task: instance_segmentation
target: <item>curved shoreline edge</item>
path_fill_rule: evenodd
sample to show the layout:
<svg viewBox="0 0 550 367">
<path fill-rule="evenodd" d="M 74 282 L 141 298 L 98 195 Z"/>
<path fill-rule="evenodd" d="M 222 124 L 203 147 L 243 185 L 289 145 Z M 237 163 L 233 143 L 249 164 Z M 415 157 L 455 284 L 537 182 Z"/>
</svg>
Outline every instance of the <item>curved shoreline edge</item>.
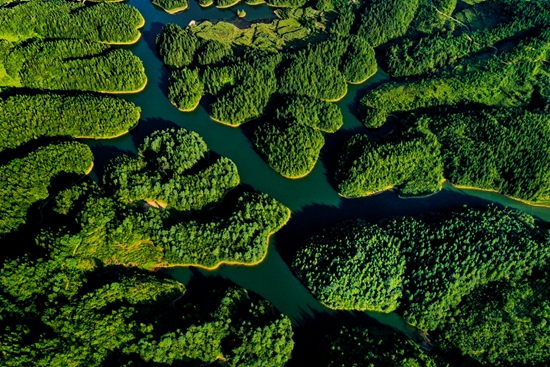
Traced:
<svg viewBox="0 0 550 367">
<path fill-rule="evenodd" d="M 154 1 L 152 1 L 152 4 L 158 7 L 167 13 L 172 15 L 186 10 L 189 8 L 189 5 L 188 2 L 186 6 L 185 6 L 168 9 L 166 8 Z"/>
<path fill-rule="evenodd" d="M 182 264 L 160 265 L 154 266 L 149 269 L 151 271 L 155 271 L 165 269 L 183 267 L 194 267 L 203 269 L 209 271 L 213 271 L 224 265 L 228 265 L 232 266 L 234 265 L 251 267 L 256 266 L 263 262 L 267 256 L 271 237 L 273 235 L 286 225 L 291 218 L 292 211 L 287 207 L 285 207 L 287 210 L 287 217 L 285 221 L 279 226 L 267 235 L 266 239 L 266 243 L 265 252 L 261 259 L 253 263 L 245 263 L 237 261 L 222 261 L 218 263 L 212 267 L 208 267 L 203 265 L 195 264 Z"/>
<path fill-rule="evenodd" d="M 139 89 L 127 91 L 99 91 L 99 93 L 108 94 L 136 94 L 143 91 L 147 86 L 148 84 L 148 78 L 146 77 L 145 83 Z M 145 72 L 145 70 L 142 71 Z"/>
<path fill-rule="evenodd" d="M 92 161 L 90 166 L 86 172 L 85 171 L 84 175 L 89 175 L 92 171 L 94 168 L 94 162 Z"/>
<path fill-rule="evenodd" d="M 364 79 L 360 81 L 355 82 L 347 81 L 346 82 L 351 85 L 358 85 L 362 84 L 375 75 L 378 71 L 377 69 L 375 72 L 368 76 Z"/>
<path fill-rule="evenodd" d="M 120 41 L 106 42 L 102 42 L 103 44 L 110 45 L 131 45 L 136 43 L 140 40 L 142 36 L 142 32 L 139 32 L 135 39 L 130 41 Z M 144 27 L 146 23 L 146 19 L 142 16 L 142 22 L 135 28 L 138 30 Z M 119 0 L 122 1 L 124 0 Z"/>
</svg>

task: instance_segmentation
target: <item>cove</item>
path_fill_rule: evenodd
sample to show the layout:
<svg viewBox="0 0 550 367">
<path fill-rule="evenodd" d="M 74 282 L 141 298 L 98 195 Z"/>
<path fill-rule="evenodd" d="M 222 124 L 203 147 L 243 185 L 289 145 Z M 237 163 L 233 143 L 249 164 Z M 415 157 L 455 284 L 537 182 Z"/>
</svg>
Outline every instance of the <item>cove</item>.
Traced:
<svg viewBox="0 0 550 367">
<path fill-rule="evenodd" d="M 245 9 L 247 21 L 274 18 L 273 9 L 266 6 L 249 6 L 243 3 L 228 9 L 202 8 L 194 1 L 190 1 L 188 10 L 171 15 L 146 0 L 131 0 L 129 4 L 138 8 L 146 20 L 141 39 L 134 45 L 124 46 L 143 60 L 148 80 L 146 88 L 138 94 L 120 96 L 141 106 L 142 113 L 139 125 L 128 134 L 112 140 L 85 140 L 95 154 L 95 166 L 92 177 L 101 179 L 105 164 L 109 159 L 122 154 L 136 154 L 136 146 L 148 135 L 156 130 L 171 127 L 184 127 L 201 135 L 211 150 L 234 161 L 238 168 L 242 183 L 273 197 L 291 209 L 293 214 L 287 225 L 272 237 L 267 257 L 260 265 L 252 267 L 236 266 L 222 266 L 213 272 L 194 268 L 174 268 L 165 271 L 191 289 L 207 282 L 227 279 L 255 293 L 273 303 L 277 309 L 291 318 L 296 329 L 296 346 L 293 359 L 286 365 L 317 365 L 311 361 L 319 337 L 343 323 L 373 323 L 373 319 L 393 327 L 416 339 L 418 335 L 415 329 L 408 325 L 396 314 L 388 314 L 331 311 L 317 302 L 294 275 L 288 266 L 296 250 L 307 237 L 325 227 L 343 220 L 359 218 L 374 221 L 393 216 L 412 215 L 448 210 L 466 205 L 479 206 L 492 202 L 522 210 L 544 220 L 550 220 L 550 209 L 528 205 L 496 193 L 455 188 L 446 183 L 442 191 L 427 198 L 401 199 L 393 190 L 361 199 L 344 199 L 336 193 L 332 179 L 336 158 L 343 143 L 353 134 L 366 133 L 374 136 L 388 134 L 392 127 L 388 125 L 374 131 L 368 131 L 354 115 L 358 101 L 365 92 L 389 79 L 381 70 L 363 85 L 348 85 L 348 94 L 338 103 L 344 115 L 344 125 L 338 133 L 325 135 L 326 144 L 322 151 L 320 160 L 313 171 L 305 178 L 298 180 L 285 179 L 270 168 L 260 157 L 253 147 L 250 138 L 253 127 L 259 122 L 253 121 L 240 128 L 233 128 L 212 121 L 205 110 L 204 99 L 195 111 L 183 113 L 171 104 L 167 97 L 168 72 L 156 54 L 155 38 L 165 24 L 174 23 L 184 27 L 194 20 L 237 19 L 236 9 Z"/>
</svg>

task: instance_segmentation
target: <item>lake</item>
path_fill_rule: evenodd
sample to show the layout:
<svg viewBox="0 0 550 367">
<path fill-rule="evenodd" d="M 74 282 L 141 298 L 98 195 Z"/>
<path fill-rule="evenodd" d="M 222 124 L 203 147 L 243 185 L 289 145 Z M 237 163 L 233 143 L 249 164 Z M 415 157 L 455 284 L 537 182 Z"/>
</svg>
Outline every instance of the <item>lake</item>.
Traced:
<svg viewBox="0 0 550 367">
<path fill-rule="evenodd" d="M 94 151 L 96 165 L 91 177 L 100 178 L 105 164 L 109 159 L 122 154 L 136 154 L 136 148 L 145 136 L 156 130 L 169 127 L 183 127 L 197 132 L 203 137 L 210 149 L 233 160 L 238 168 L 242 183 L 275 198 L 292 210 L 292 217 L 288 224 L 272 238 L 267 258 L 263 263 L 255 267 L 225 266 L 210 272 L 193 268 L 181 268 L 166 270 L 170 275 L 188 286 L 190 291 L 206 283 L 227 279 L 257 294 L 273 303 L 276 308 L 291 318 L 296 329 L 296 347 L 294 356 L 288 366 L 315 365 L 312 359 L 319 336 L 343 323 L 373 323 L 373 318 L 382 323 L 393 326 L 411 337 L 417 337 L 416 330 L 408 325 L 396 314 L 336 312 L 327 309 L 317 302 L 294 275 L 288 266 L 298 246 L 311 234 L 338 221 L 357 218 L 373 221 L 392 216 L 409 215 L 448 210 L 465 205 L 476 206 L 492 202 L 522 210 L 544 220 L 550 220 L 550 209 L 530 206 L 495 193 L 457 189 L 446 183 L 440 193 L 421 199 L 400 199 L 395 192 L 390 191 L 371 197 L 359 199 L 343 199 L 336 193 L 332 179 L 336 158 L 343 143 L 354 133 L 385 134 L 391 129 L 388 125 L 376 131 L 368 131 L 354 115 L 355 107 L 359 99 L 365 92 L 389 79 L 381 70 L 366 83 L 359 86 L 350 85 L 348 95 L 338 103 L 344 113 L 344 126 L 338 133 L 326 136 L 326 144 L 321 153 L 321 158 L 313 171 L 305 178 L 298 180 L 285 179 L 267 166 L 255 150 L 249 138 L 256 122 L 252 122 L 240 128 L 234 128 L 216 123 L 210 119 L 203 105 L 192 113 L 181 113 L 166 98 L 169 74 L 156 54 L 155 38 L 165 24 L 172 23 L 185 27 L 193 20 L 237 19 L 236 9 L 245 9 L 249 21 L 274 18 L 273 9 L 265 5 L 251 6 L 242 3 L 230 9 L 202 8 L 193 0 L 186 11 L 171 15 L 152 5 L 149 0 L 131 0 L 129 4 L 137 7 L 146 19 L 141 40 L 128 48 L 143 60 L 149 84 L 142 93 L 122 97 L 142 107 L 142 116 L 139 125 L 127 135 L 116 139 L 100 141 L 94 140 L 86 141 Z"/>
</svg>

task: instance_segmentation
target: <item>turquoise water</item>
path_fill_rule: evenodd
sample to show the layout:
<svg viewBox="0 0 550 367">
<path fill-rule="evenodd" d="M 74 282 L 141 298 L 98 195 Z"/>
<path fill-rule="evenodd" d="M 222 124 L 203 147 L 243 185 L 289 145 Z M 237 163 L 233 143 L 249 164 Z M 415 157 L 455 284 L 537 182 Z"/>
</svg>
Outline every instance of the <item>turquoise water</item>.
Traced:
<svg viewBox="0 0 550 367">
<path fill-rule="evenodd" d="M 446 210 L 465 205 L 481 205 L 491 202 L 523 210 L 544 220 L 550 220 L 550 209 L 529 206 L 498 194 L 473 190 L 460 190 L 446 184 L 440 193 L 423 199 L 401 199 L 393 192 L 386 192 L 372 197 L 359 199 L 344 199 L 338 196 L 331 180 L 335 159 L 343 142 L 354 133 L 385 134 L 390 128 L 385 126 L 378 131 L 368 132 L 353 114 L 358 99 L 369 89 L 386 80 L 387 76 L 381 71 L 362 86 L 350 86 L 347 96 L 338 103 L 344 114 L 345 123 L 341 131 L 333 135 L 327 135 L 320 161 L 310 175 L 300 180 L 288 180 L 271 170 L 254 149 L 248 137 L 255 121 L 241 128 L 233 128 L 212 122 L 202 105 L 192 113 L 181 113 L 166 98 L 168 73 L 157 56 L 155 49 L 155 37 L 166 23 L 176 23 L 184 27 L 192 20 L 236 19 L 236 9 L 245 9 L 249 21 L 275 17 L 268 6 L 250 6 L 243 4 L 230 9 L 200 8 L 195 1 L 190 1 L 190 9 L 172 16 L 151 4 L 148 0 L 131 0 L 130 4 L 137 7 L 146 19 L 141 41 L 128 47 L 143 60 L 149 83 L 143 92 L 122 97 L 142 107 L 142 116 L 138 127 L 123 137 L 105 141 L 87 141 L 95 154 L 96 164 L 93 176 L 100 179 L 104 165 L 110 158 L 124 153 L 135 154 L 137 146 L 144 137 L 157 129 L 180 126 L 197 132 L 204 138 L 210 149 L 233 160 L 237 165 L 243 183 L 272 196 L 290 208 L 293 213 L 290 222 L 272 238 L 267 258 L 263 263 L 255 267 L 225 266 L 211 272 L 190 268 L 181 268 L 166 270 L 170 275 L 187 285 L 199 286 L 204 279 L 227 279 L 271 301 L 275 307 L 292 319 L 294 324 L 310 332 L 317 328 L 310 326 L 332 317 L 361 322 L 367 319 L 363 313 L 336 313 L 327 309 L 317 302 L 294 275 L 287 265 L 301 242 L 317 230 L 344 219 L 361 218 L 372 221 L 391 216 L 418 214 Z M 390 324 L 413 338 L 416 334 L 415 329 L 405 324 L 397 314 L 366 313 L 383 324 Z"/>
</svg>

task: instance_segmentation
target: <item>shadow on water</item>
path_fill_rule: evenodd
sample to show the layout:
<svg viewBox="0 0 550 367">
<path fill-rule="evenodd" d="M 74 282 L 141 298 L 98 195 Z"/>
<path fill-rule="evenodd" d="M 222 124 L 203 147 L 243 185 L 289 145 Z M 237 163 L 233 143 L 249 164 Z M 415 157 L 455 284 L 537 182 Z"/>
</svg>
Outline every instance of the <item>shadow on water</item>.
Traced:
<svg viewBox="0 0 550 367">
<path fill-rule="evenodd" d="M 156 40 L 157 35 L 160 34 L 164 26 L 164 24 L 159 22 L 152 22 L 150 26 L 147 30 L 142 31 L 142 36 L 151 51 L 158 57 L 157 51 Z"/>
<path fill-rule="evenodd" d="M 164 67 L 160 69 L 160 76 L 158 84 L 158 86 L 163 95 L 168 99 L 169 88 L 170 82 L 169 84 L 170 72 Z"/>
<path fill-rule="evenodd" d="M 95 174 L 99 181 L 101 181 L 103 177 L 107 163 L 112 159 L 116 157 L 124 155 L 124 154 L 135 155 L 134 153 L 120 149 L 116 146 L 101 145 L 99 146 L 92 146 L 90 147 L 94 155 L 94 170 Z"/>
<path fill-rule="evenodd" d="M 173 128 L 179 129 L 181 127 L 174 123 L 165 119 L 157 117 L 152 117 L 140 121 L 138 125 L 131 133 L 132 140 L 135 146 L 138 147 L 142 143 L 145 138 L 154 132 L 158 130 L 162 130 L 166 129 Z"/>
</svg>

